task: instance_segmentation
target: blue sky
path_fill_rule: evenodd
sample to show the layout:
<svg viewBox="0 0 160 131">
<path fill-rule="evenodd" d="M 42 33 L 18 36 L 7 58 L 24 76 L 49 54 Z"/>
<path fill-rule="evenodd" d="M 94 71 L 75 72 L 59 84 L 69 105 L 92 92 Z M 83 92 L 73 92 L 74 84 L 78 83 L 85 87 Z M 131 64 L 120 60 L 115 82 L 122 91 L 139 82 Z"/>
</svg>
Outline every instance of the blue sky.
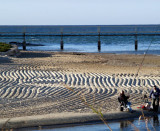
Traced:
<svg viewBox="0 0 160 131">
<path fill-rule="evenodd" d="M 0 0 L 0 6 L 1 4 L 0 13 L 0 25 L 112 25 L 135 24 L 160 24 L 160 0 Z"/>
</svg>

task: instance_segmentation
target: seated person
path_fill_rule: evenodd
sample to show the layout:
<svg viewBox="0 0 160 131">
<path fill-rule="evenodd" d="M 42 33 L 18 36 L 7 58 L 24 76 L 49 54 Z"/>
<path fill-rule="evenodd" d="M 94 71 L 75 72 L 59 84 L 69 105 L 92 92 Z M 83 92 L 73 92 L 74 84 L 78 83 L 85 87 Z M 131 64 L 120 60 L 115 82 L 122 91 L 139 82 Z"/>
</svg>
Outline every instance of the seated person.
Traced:
<svg viewBox="0 0 160 131">
<path fill-rule="evenodd" d="M 147 93 L 148 92 L 144 91 L 143 90 L 141 99 L 144 104 L 149 102 L 148 99 Z"/>
<path fill-rule="evenodd" d="M 119 98 L 118 96 L 118 100 L 120 104 L 121 107 L 122 105 L 126 107 L 126 104 L 127 106 L 129 96 L 127 96 L 125 95 L 123 89 L 122 92 L 121 91 Z"/>
</svg>

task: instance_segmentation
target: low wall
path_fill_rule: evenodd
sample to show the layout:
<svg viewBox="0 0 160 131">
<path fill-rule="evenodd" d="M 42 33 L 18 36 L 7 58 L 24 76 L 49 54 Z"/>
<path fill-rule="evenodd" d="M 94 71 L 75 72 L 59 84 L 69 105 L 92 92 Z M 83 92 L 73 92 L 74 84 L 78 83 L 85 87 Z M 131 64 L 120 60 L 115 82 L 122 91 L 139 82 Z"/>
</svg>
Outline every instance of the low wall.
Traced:
<svg viewBox="0 0 160 131">
<path fill-rule="evenodd" d="M 82 123 L 92 122 L 101 121 L 99 116 L 97 114 L 93 113 L 78 113 L 68 112 L 64 112 L 62 113 L 55 113 L 42 115 L 32 116 L 28 116 L 12 118 L 6 118 L 0 119 L 0 129 L 12 129 L 28 127 L 33 127 L 46 126 L 53 125 L 51 126 L 58 125 L 75 124 L 75 123 L 84 124 Z M 141 110 L 134 107 L 134 113 L 116 111 L 114 112 L 110 112 L 103 114 L 105 120 L 109 121 L 120 120 L 129 119 L 138 118 L 142 115 L 142 111 Z M 156 114 L 160 113 L 160 109 L 157 113 L 144 110 L 143 111 L 144 115 L 147 116 L 152 116 Z"/>
</svg>

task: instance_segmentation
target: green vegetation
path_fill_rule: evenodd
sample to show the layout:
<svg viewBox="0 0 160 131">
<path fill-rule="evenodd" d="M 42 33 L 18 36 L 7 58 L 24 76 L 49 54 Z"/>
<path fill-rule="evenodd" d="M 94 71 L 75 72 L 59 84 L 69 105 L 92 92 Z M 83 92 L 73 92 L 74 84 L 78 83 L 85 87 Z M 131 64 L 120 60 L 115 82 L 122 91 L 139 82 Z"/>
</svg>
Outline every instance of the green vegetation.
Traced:
<svg viewBox="0 0 160 131">
<path fill-rule="evenodd" d="M 0 42 L 0 52 L 4 52 L 8 51 L 11 47 L 11 45 L 9 44 L 5 44 L 7 43 Z"/>
</svg>

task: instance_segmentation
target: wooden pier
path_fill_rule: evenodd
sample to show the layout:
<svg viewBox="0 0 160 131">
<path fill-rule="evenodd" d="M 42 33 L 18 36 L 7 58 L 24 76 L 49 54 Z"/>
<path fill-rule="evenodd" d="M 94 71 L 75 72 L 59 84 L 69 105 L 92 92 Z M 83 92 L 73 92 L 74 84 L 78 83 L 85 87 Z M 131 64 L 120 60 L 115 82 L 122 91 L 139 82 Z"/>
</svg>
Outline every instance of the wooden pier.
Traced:
<svg viewBox="0 0 160 131">
<path fill-rule="evenodd" d="M 22 37 L 22 46 L 23 50 L 26 50 L 27 43 L 26 45 L 27 37 L 33 36 L 36 37 L 44 37 L 48 36 L 53 37 L 51 36 L 56 37 L 54 36 L 60 37 L 60 50 L 64 51 L 64 37 L 75 37 L 80 36 L 78 37 L 89 36 L 94 36 L 98 38 L 97 41 L 97 49 L 100 53 L 101 49 L 101 37 L 113 36 L 133 36 L 135 40 L 133 42 L 136 52 L 138 49 L 138 36 L 160 36 L 160 25 L 154 26 L 159 28 L 158 29 L 157 31 L 141 31 L 137 32 L 137 28 L 142 26 L 136 26 L 138 27 L 134 29 L 136 30 L 128 31 L 113 31 L 109 32 L 106 28 L 106 31 L 102 31 L 101 28 L 103 29 L 103 27 L 109 28 L 112 26 L 93 26 L 95 29 L 95 31 L 97 27 L 97 31 L 93 32 L 94 31 L 81 31 L 79 32 L 75 31 L 69 32 L 65 31 L 65 28 L 69 28 L 71 26 L 59 26 L 59 33 L 58 31 L 56 32 L 53 31 L 49 32 L 28 32 L 26 31 L 27 27 L 27 26 L 22 27 L 25 29 L 23 32 L 1 32 L 1 29 L 0 32 L 0 38 L 3 37 Z M 132 26 L 120 26 L 121 28 L 125 28 L 127 27 L 132 29 L 134 27 Z M 84 30 L 86 26 L 80 26 L 78 27 L 83 27 Z M 119 26 L 115 26 L 115 28 L 119 28 Z M 88 27 L 93 27 L 91 26 L 90 26 Z M 113 25 L 112 29 L 114 27 Z"/>
<path fill-rule="evenodd" d="M 50 37 L 55 36 L 61 37 L 60 44 L 60 50 L 62 50 L 63 52 L 64 48 L 64 43 L 65 45 L 63 38 L 66 37 L 72 36 L 73 37 L 78 36 L 82 37 L 84 36 L 98 36 L 97 44 L 97 48 L 100 53 L 101 49 L 101 36 L 133 36 L 135 37 L 135 41 L 134 43 L 135 47 L 135 51 L 139 50 L 138 49 L 138 41 L 137 37 L 140 36 L 160 36 L 160 34 L 102 34 L 98 33 L 97 35 L 94 34 L 94 35 L 91 34 L 91 35 L 86 34 L 88 35 L 85 35 L 81 34 L 83 35 L 78 34 L 80 35 L 75 34 L 67 35 L 69 34 L 64 34 L 62 33 L 58 35 L 59 34 L 54 35 L 54 34 L 47 35 L 43 34 L 45 35 L 40 34 L 42 35 L 37 34 L 39 35 L 34 34 L 34 35 L 24 33 L 21 35 L 12 35 L 14 34 L 10 35 L 2 35 L 4 36 L 13 37 L 22 36 L 23 38 L 22 44 L 23 50 L 26 50 L 26 45 L 27 47 L 26 42 L 26 36 L 45 36 L 43 37 L 48 36 L 52 36 Z M 0 37 L 2 36 L 1 34 Z"/>
</svg>

